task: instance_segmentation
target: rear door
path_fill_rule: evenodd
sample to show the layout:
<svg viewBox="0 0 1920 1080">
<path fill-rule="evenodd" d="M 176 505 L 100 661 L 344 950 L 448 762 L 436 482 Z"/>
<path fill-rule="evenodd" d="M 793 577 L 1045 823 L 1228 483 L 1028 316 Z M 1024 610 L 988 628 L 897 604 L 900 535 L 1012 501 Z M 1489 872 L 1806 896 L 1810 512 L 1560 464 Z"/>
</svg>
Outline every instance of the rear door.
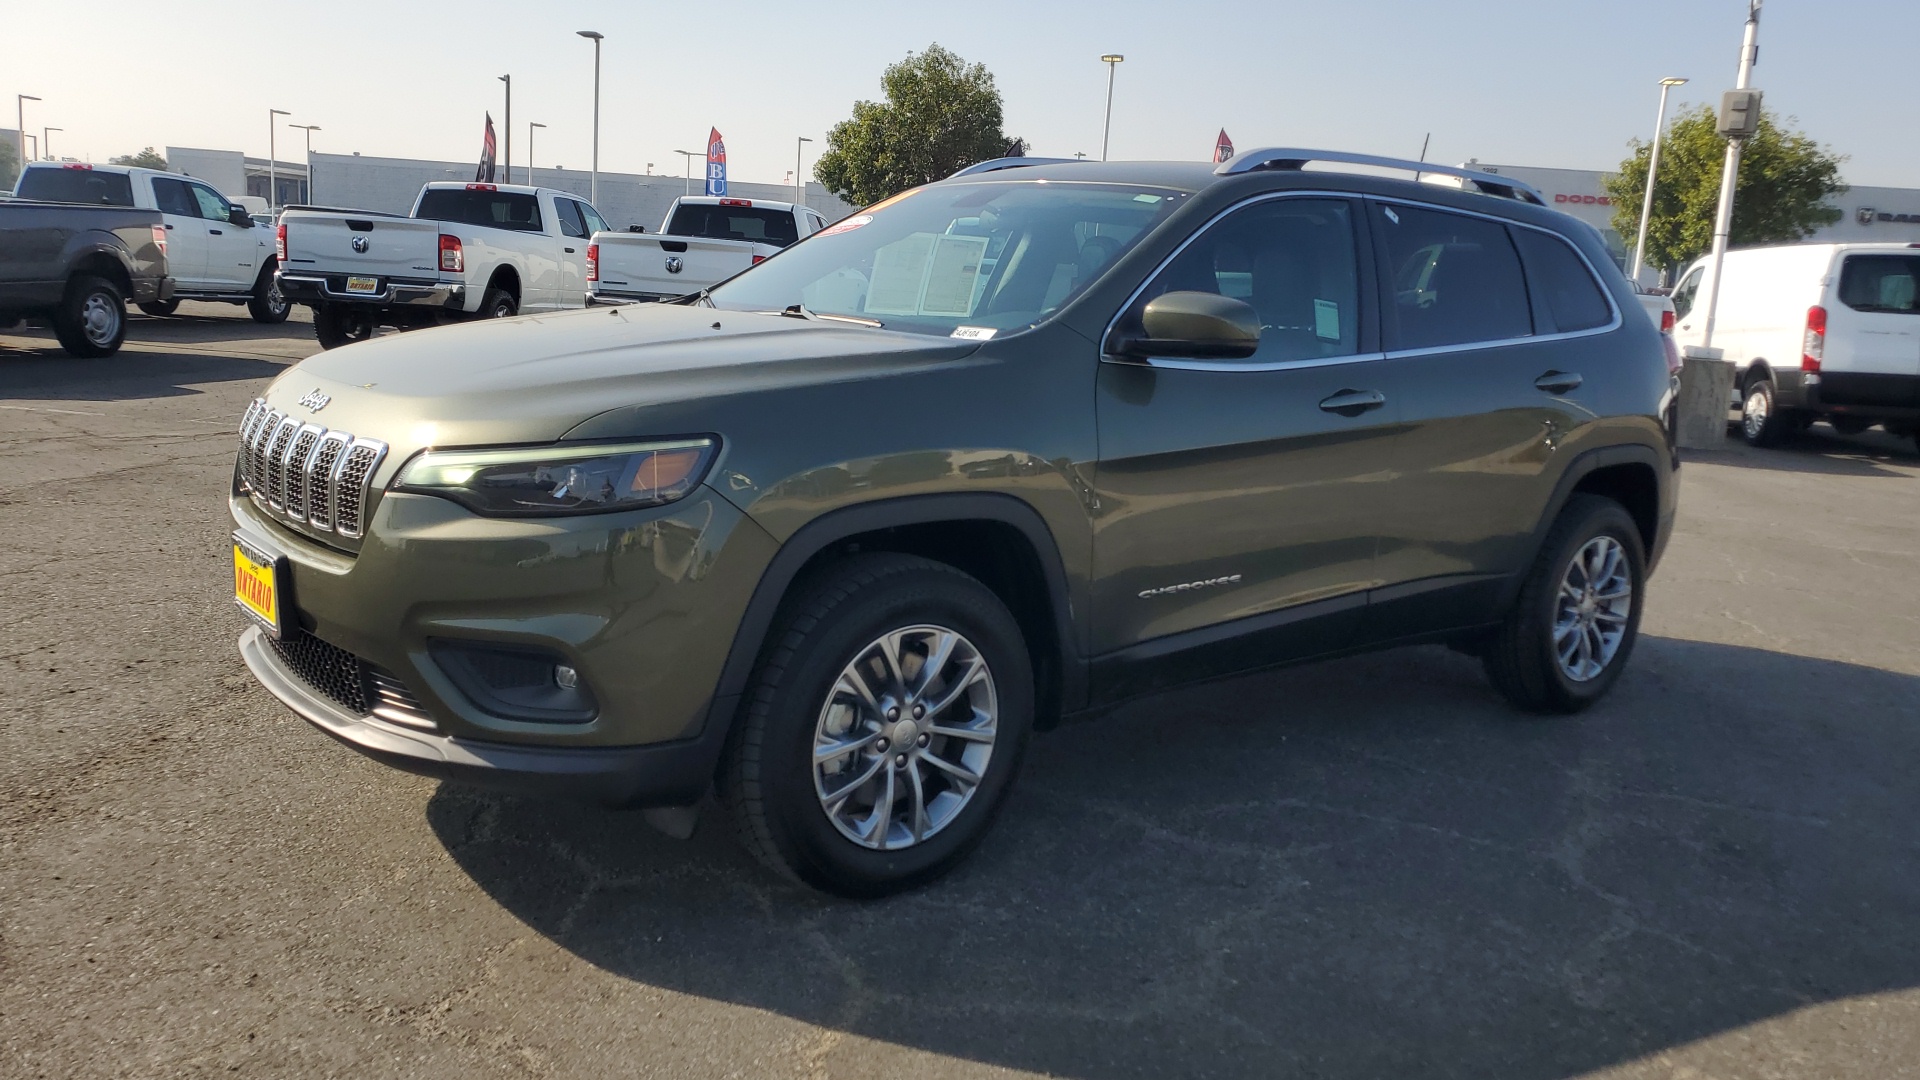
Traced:
<svg viewBox="0 0 1920 1080">
<path fill-rule="evenodd" d="M 1448 209 L 1376 200 L 1368 204 L 1383 281 L 1383 325 L 1391 382 L 1399 391 L 1404 432 L 1381 487 L 1396 509 L 1377 566 L 1383 587 L 1376 595 L 1368 633 L 1383 640 L 1423 633 L 1489 617 L 1505 577 L 1523 569 L 1531 538 L 1561 467 L 1562 449 L 1593 416 L 1581 402 L 1592 392 L 1582 384 L 1612 366 L 1603 335 L 1622 319 L 1580 252 L 1554 234 Z"/>
<path fill-rule="evenodd" d="M 155 206 L 160 212 L 167 235 L 169 272 L 183 289 L 203 291 L 207 288 L 207 269 L 210 240 L 198 204 L 186 181 L 169 177 L 153 176 L 150 180 Z"/>
<path fill-rule="evenodd" d="M 1827 325 L 1821 369 L 1821 399 L 1832 404 L 1920 408 L 1920 254 L 1920 250 L 1908 252 L 1849 253 L 1842 255 L 1826 307 Z"/>
<path fill-rule="evenodd" d="M 195 201 L 207 239 L 207 256 L 205 278 L 210 287 L 225 292 L 249 292 L 252 288 L 257 270 L 259 247 L 254 228 L 249 225 L 236 225 L 231 220 L 232 206 L 223 196 L 204 184 L 188 181 L 187 186 Z"/>
</svg>

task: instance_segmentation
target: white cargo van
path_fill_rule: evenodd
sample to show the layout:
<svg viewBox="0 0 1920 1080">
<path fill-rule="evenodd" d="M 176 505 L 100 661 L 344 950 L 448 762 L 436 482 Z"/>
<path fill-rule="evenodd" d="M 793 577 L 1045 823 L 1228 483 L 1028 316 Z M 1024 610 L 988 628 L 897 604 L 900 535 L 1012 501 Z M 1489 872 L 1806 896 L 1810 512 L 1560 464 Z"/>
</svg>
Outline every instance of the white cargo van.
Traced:
<svg viewBox="0 0 1920 1080">
<path fill-rule="evenodd" d="M 1766 446 L 1820 418 L 1849 435 L 1878 423 L 1897 436 L 1920 437 L 1920 308 L 1915 289 L 1920 283 L 1920 244 L 1792 244 L 1730 251 L 1725 257 L 1713 345 L 1735 364 L 1743 435 L 1753 445 Z M 1681 347 L 1703 345 L 1706 299 L 1700 288 L 1709 263 L 1702 259 L 1687 270 L 1674 291 L 1676 341 Z"/>
</svg>

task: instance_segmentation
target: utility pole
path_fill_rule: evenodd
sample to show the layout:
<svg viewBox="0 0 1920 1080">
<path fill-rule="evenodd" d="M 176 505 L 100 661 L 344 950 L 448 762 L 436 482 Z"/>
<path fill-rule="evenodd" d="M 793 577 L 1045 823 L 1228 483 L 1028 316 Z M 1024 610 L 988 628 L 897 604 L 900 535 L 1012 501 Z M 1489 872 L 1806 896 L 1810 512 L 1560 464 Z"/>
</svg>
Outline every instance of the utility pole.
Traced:
<svg viewBox="0 0 1920 1080">
<path fill-rule="evenodd" d="M 1117 69 L 1117 64 L 1124 61 L 1124 56 L 1120 54 L 1104 54 L 1100 59 L 1109 65 L 1109 82 L 1105 114 L 1101 161 L 1108 161 L 1108 148 L 1110 137 L 1112 105 L 1114 85 L 1114 76 Z"/>
<path fill-rule="evenodd" d="M 303 130 L 305 134 L 305 203 L 314 204 L 313 185 L 313 174 L 311 156 L 311 137 L 313 132 L 323 130 L 317 125 L 288 125 L 293 128 Z"/>
<path fill-rule="evenodd" d="M 1711 288 L 1708 296 L 1703 332 L 1703 347 L 1712 348 L 1716 320 L 1722 269 L 1729 240 L 1735 190 L 1744 142 L 1742 137 L 1732 137 L 1729 141 L 1723 173 L 1712 248 Z M 1762 0 L 1750 0 L 1750 10 L 1745 29 L 1736 86 L 1738 90 L 1750 90 L 1752 70 L 1757 60 L 1757 40 Z"/>
<path fill-rule="evenodd" d="M 20 168 L 24 170 L 26 163 L 30 160 L 27 155 L 27 136 L 24 124 L 24 102 L 30 100 L 38 102 L 43 99 L 32 95 L 16 94 L 17 112 L 17 123 L 16 132 L 18 156 Z"/>
<path fill-rule="evenodd" d="M 55 160 L 51 152 L 50 134 L 55 131 L 65 131 L 61 127 L 43 127 L 42 136 L 39 151 L 45 160 Z"/>
<path fill-rule="evenodd" d="M 594 86 L 592 132 L 592 173 L 590 202 L 597 208 L 598 193 L 599 131 L 601 67 L 601 45 L 604 35 L 596 31 L 584 30 L 576 32 L 578 36 L 592 40 L 594 45 Z"/>
<path fill-rule="evenodd" d="M 277 123 L 274 119 L 275 116 L 290 116 L 290 112 L 270 108 L 269 113 L 270 136 L 269 159 L 269 189 L 267 201 L 270 211 L 277 206 L 277 152 L 276 148 L 277 130 Z"/>
<path fill-rule="evenodd" d="M 1629 280 L 1636 282 L 1643 266 L 1650 219 L 1653 210 L 1655 187 L 1662 143 L 1662 137 L 1669 93 L 1673 87 L 1685 84 L 1688 80 L 1679 76 L 1661 79 L 1661 93 L 1645 188 L 1643 208 L 1638 229 L 1638 234 L 1628 275 Z"/>
<path fill-rule="evenodd" d="M 511 133 L 512 129 L 511 108 L 511 74 L 497 77 L 505 84 L 504 147 L 504 175 L 506 184 L 512 184 L 511 149 Z"/>
<path fill-rule="evenodd" d="M 690 196 L 691 192 L 690 181 L 690 170 L 691 160 L 696 156 L 705 156 L 696 152 L 676 149 L 675 153 L 683 156 L 683 160 L 685 164 L 685 178 L 683 192 L 683 196 Z"/>
<path fill-rule="evenodd" d="M 527 181 L 529 185 L 534 185 L 535 181 L 534 174 L 534 130 L 546 128 L 546 124 L 535 122 L 529 122 L 529 133 L 527 143 L 528 154 L 527 159 Z"/>
<path fill-rule="evenodd" d="M 813 141 L 810 137 L 797 137 L 796 152 L 796 168 L 794 172 L 794 178 L 798 193 L 796 204 L 804 206 L 806 201 L 805 186 L 802 169 L 804 144 Z"/>
</svg>

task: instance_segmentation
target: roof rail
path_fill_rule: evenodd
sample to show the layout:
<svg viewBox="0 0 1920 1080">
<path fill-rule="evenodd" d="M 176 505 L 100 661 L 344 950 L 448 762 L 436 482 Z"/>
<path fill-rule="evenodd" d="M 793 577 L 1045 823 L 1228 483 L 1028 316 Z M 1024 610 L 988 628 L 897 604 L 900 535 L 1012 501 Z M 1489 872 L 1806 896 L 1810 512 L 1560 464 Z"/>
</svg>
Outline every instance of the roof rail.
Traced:
<svg viewBox="0 0 1920 1080">
<path fill-rule="evenodd" d="M 979 162 L 956 171 L 947 179 L 1022 167 L 1074 163 L 1081 159 L 1065 158 L 1023 157 L 1003 157 Z"/>
<path fill-rule="evenodd" d="M 1449 176 L 1466 181 L 1483 193 L 1544 206 L 1546 201 L 1535 188 L 1514 179 L 1470 169 L 1372 155 L 1290 148 L 1263 148 L 1245 151 L 1215 168 L 1215 175 L 1228 176 L 1262 170 L 1300 171 L 1309 161 L 1359 165 Z"/>
</svg>

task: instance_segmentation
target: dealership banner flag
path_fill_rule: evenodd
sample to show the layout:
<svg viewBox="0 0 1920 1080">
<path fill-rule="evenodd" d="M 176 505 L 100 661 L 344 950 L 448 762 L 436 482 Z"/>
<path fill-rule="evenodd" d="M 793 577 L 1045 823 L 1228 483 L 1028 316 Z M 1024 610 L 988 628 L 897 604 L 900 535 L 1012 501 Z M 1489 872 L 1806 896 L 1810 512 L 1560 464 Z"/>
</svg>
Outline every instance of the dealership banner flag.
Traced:
<svg viewBox="0 0 1920 1080">
<path fill-rule="evenodd" d="M 483 147 L 475 178 L 475 183 L 490 183 L 495 180 L 496 138 L 494 126 L 489 113 L 486 114 L 483 139 Z"/>
<path fill-rule="evenodd" d="M 707 173 L 705 193 L 710 196 L 725 196 L 727 192 L 726 161 L 726 149 L 721 135 L 716 128 L 711 128 L 707 152 Z"/>
<path fill-rule="evenodd" d="M 1220 163 L 1226 162 L 1233 157 L 1235 152 L 1234 147 L 1223 127 L 1218 134 L 1214 150 L 1213 163 Z"/>
</svg>

